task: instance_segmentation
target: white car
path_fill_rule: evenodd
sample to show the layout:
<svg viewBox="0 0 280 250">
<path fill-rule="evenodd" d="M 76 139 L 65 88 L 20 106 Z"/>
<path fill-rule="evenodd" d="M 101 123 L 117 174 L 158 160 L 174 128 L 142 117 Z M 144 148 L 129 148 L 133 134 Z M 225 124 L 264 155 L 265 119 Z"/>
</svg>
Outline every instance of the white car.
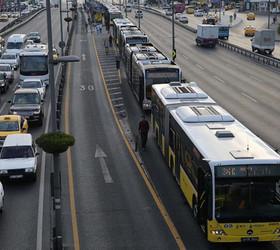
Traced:
<svg viewBox="0 0 280 250">
<path fill-rule="evenodd" d="M 172 16 L 172 10 L 170 9 L 166 9 L 165 11 L 165 15 L 168 16 Z"/>
<path fill-rule="evenodd" d="M 4 204 L 4 191 L 2 183 L 0 181 L 0 212 L 4 211 L 3 210 Z"/>
<path fill-rule="evenodd" d="M 199 17 L 205 16 L 204 15 L 204 11 L 202 9 L 198 9 L 194 11 L 194 16 Z"/>
<path fill-rule="evenodd" d="M 14 70 L 11 66 L 10 64 L 0 64 L 0 73 L 1 73 L 6 75 L 6 79 L 7 79 L 9 83 L 12 83 L 14 79 Z"/>
<path fill-rule="evenodd" d="M 20 178 L 29 177 L 34 181 L 36 180 L 37 166 L 38 163 L 37 160 L 38 155 L 36 147 L 32 139 L 32 134 L 11 134 L 6 137 L 3 145 L 0 156 L 0 177 L 7 177 L 11 179 L 16 179 Z"/>
<path fill-rule="evenodd" d="M 136 10 L 135 13 L 135 18 L 143 18 L 143 14 L 142 10 Z"/>
<path fill-rule="evenodd" d="M 188 23 L 188 18 L 186 14 L 181 14 L 179 17 L 179 21 L 183 23 Z"/>
<path fill-rule="evenodd" d="M 176 13 L 175 15 L 175 19 L 178 20 L 179 18 L 182 14 L 183 13 Z"/>
<path fill-rule="evenodd" d="M 0 64 L 7 64 L 11 65 L 11 67 L 16 71 L 19 66 L 19 56 L 17 54 L 13 53 L 5 53 L 1 56 L 0 60 Z"/>
<path fill-rule="evenodd" d="M 44 100 L 46 92 L 46 87 L 41 79 L 36 79 L 30 78 L 32 79 L 24 79 L 19 85 L 20 88 L 26 88 L 30 89 L 30 88 L 34 89 L 32 88 L 38 89 L 39 92 L 42 100 Z"/>
</svg>

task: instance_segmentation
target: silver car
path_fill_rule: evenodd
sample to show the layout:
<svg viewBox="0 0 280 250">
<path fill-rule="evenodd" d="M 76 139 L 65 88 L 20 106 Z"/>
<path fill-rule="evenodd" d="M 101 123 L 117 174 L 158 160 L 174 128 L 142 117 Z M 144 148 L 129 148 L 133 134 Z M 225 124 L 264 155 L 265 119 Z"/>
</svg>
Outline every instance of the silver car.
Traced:
<svg viewBox="0 0 280 250">
<path fill-rule="evenodd" d="M 11 53 L 5 53 L 1 56 L 0 60 L 0 64 L 8 64 L 12 66 L 14 70 L 17 70 L 19 66 L 19 56 L 17 54 Z"/>
<path fill-rule="evenodd" d="M 0 64 L 0 73 L 4 74 L 9 83 L 12 83 L 14 80 L 14 69 L 12 68 L 10 64 Z"/>
</svg>

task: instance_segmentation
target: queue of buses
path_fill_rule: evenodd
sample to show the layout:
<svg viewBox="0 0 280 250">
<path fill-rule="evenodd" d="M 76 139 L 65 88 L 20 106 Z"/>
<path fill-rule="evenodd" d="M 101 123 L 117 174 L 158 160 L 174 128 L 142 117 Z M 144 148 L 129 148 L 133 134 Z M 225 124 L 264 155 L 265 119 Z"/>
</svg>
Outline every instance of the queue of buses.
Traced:
<svg viewBox="0 0 280 250">
<path fill-rule="evenodd" d="M 151 112 L 151 124 L 156 141 L 165 160 L 181 189 L 199 224 L 210 242 L 241 242 L 264 241 L 280 241 L 280 155 L 242 124 L 238 120 L 219 105 L 193 82 L 186 83 L 182 82 L 182 73 L 180 67 L 173 62 L 153 45 L 145 34 L 126 18 L 112 19 L 113 24 L 112 31 L 115 42 L 124 64 L 128 82 L 137 100 L 143 109 Z"/>
</svg>

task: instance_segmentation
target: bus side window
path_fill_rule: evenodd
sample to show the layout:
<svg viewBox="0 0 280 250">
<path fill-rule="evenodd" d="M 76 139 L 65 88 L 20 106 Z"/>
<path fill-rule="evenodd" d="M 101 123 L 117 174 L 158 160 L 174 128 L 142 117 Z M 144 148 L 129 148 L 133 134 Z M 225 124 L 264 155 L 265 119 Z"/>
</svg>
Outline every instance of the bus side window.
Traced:
<svg viewBox="0 0 280 250">
<path fill-rule="evenodd" d="M 171 128 L 170 127 L 169 134 L 169 143 L 170 147 L 174 150 L 175 142 L 175 133 L 173 129 Z"/>
</svg>

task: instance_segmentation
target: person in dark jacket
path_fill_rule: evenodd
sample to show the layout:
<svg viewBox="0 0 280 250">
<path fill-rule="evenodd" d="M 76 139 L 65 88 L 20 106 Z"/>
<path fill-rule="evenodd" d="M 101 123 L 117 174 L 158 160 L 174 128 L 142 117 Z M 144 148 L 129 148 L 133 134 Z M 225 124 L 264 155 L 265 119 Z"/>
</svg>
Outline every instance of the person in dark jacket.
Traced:
<svg viewBox="0 0 280 250">
<path fill-rule="evenodd" d="M 141 143 L 142 149 L 144 149 L 146 145 L 148 136 L 149 128 L 149 123 L 145 118 L 145 116 L 143 116 L 141 122 L 140 120 L 138 130 L 141 137 Z"/>
</svg>

